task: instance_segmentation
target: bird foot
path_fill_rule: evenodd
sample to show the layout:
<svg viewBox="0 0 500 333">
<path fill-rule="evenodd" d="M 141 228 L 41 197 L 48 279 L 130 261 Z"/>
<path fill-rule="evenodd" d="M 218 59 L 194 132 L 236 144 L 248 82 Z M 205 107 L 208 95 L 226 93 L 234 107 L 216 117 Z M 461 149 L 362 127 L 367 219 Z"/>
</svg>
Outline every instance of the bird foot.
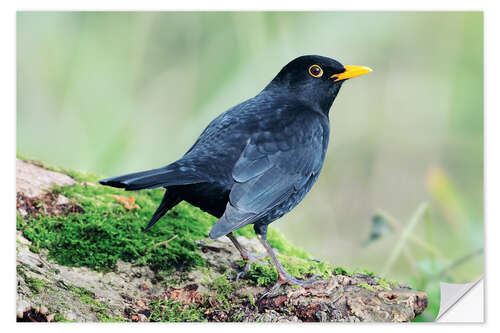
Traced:
<svg viewBox="0 0 500 333">
<path fill-rule="evenodd" d="M 248 273 L 250 269 L 252 263 L 257 262 L 257 263 L 266 265 L 270 263 L 261 261 L 261 259 L 267 258 L 267 254 L 255 254 L 247 253 L 245 258 L 242 259 L 248 262 L 246 264 L 242 271 L 238 273 L 236 277 L 237 282 L 240 278 L 244 278 Z"/>
<path fill-rule="evenodd" d="M 279 289 L 280 285 L 287 284 L 296 285 L 307 288 L 307 287 L 311 287 L 320 282 L 322 282 L 318 275 L 312 277 L 312 278 L 305 280 L 301 280 L 293 277 L 286 272 L 280 272 L 278 275 L 278 280 L 275 285 L 271 288 L 259 298 L 258 302 L 262 301 L 265 298 L 270 296 Z"/>
</svg>

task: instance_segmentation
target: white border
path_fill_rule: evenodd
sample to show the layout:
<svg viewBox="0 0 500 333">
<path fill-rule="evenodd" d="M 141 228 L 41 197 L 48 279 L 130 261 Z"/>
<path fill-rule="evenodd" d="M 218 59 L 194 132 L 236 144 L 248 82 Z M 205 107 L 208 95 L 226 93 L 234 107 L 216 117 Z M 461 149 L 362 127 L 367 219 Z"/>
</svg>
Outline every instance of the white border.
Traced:
<svg viewBox="0 0 500 333">
<path fill-rule="evenodd" d="M 447 304 L 440 307 L 440 313 L 436 319 L 437 322 L 458 323 L 482 323 L 484 320 L 484 282 L 482 278 L 470 285 L 468 284 L 463 284 L 463 290 L 459 292 L 458 299 L 453 299 L 449 300 L 454 304 Z M 441 285 L 441 291 L 443 291 L 443 285 Z M 443 312 L 443 309 L 449 308 Z M 443 303 L 443 299 L 441 299 L 441 303 Z"/>
</svg>

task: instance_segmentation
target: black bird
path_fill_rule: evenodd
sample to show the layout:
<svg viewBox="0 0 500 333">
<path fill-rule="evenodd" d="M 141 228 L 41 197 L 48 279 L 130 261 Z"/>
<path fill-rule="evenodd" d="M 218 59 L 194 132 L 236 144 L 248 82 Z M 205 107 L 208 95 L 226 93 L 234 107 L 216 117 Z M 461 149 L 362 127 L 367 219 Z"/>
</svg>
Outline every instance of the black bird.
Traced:
<svg viewBox="0 0 500 333">
<path fill-rule="evenodd" d="M 268 225 L 294 208 L 307 194 L 317 179 L 322 168 L 329 140 L 329 110 L 344 80 L 368 73 L 371 69 L 361 66 L 344 66 L 336 60 L 316 55 L 300 56 L 287 64 L 259 94 L 231 108 L 214 119 L 206 128 L 191 148 L 178 160 L 164 167 L 101 180 L 100 184 L 131 190 L 148 189 L 162 187 L 166 189 L 165 196 L 145 229 L 149 229 L 170 209 L 184 200 L 219 219 L 208 235 L 213 239 L 227 235 L 239 251 L 243 259 L 249 261 L 243 273 L 248 271 L 250 263 L 260 257 L 248 253 L 238 242 L 231 232 L 253 223 L 255 231 L 277 269 L 279 278 L 277 283 L 267 294 L 274 291 L 284 282 L 306 286 L 314 284 L 317 280 L 298 280 L 288 274 L 277 259 L 266 238 Z"/>
</svg>

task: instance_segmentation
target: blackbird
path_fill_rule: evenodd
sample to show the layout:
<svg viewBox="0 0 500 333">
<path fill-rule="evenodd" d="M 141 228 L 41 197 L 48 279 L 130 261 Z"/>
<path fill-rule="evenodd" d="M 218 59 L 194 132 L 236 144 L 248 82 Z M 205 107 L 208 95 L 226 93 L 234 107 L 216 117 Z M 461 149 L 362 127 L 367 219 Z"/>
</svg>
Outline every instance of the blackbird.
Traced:
<svg viewBox="0 0 500 333">
<path fill-rule="evenodd" d="M 278 281 L 265 295 L 272 293 L 284 282 L 308 287 L 319 281 L 315 279 L 299 280 L 289 275 L 281 265 L 267 239 L 267 229 L 269 224 L 290 211 L 305 197 L 317 179 L 322 168 L 330 135 L 329 111 L 343 83 L 348 79 L 368 73 L 372 70 L 363 66 L 344 66 L 336 60 L 316 55 L 300 56 L 289 62 L 263 90 L 255 96 L 231 108 L 214 119 L 205 129 L 190 149 L 178 160 L 164 167 L 100 180 L 101 184 L 128 190 L 152 189 L 162 187 L 166 189 L 163 199 L 145 229 L 149 229 L 170 209 L 184 200 L 219 219 L 208 234 L 213 239 L 226 235 L 233 243 L 247 264 L 242 274 L 247 274 L 251 262 L 258 260 L 261 256 L 251 255 L 237 240 L 231 232 L 251 224 L 278 272 Z"/>
</svg>

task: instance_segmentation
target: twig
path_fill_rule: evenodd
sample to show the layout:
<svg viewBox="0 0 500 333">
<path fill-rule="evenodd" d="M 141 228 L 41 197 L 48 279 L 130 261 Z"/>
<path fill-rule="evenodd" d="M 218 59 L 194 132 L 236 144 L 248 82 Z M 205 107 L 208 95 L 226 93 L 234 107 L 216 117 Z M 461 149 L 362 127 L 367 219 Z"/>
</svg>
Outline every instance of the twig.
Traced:
<svg viewBox="0 0 500 333">
<path fill-rule="evenodd" d="M 154 244 L 153 247 L 156 247 L 160 245 L 166 244 L 173 240 L 174 239 L 179 235 L 175 234 L 174 236 L 167 240 Z"/>
<path fill-rule="evenodd" d="M 408 240 L 428 251 L 441 258 L 445 258 L 445 256 L 436 248 L 431 245 L 425 241 L 413 235 L 408 235 Z M 395 229 L 400 231 L 402 228 L 401 224 L 397 221 L 398 220 L 386 212 L 382 210 L 378 210 L 378 214 L 384 217 L 387 222 Z"/>
<path fill-rule="evenodd" d="M 403 231 L 399 240 L 389 258 L 387 261 L 385 266 L 383 270 L 383 275 L 386 275 L 389 270 L 390 270 L 392 266 L 399 256 L 406 242 L 414 228 L 418 223 L 423 215 L 426 211 L 428 206 L 426 203 L 421 203 L 411 218 L 407 225 Z"/>
<path fill-rule="evenodd" d="M 416 266 L 415 263 L 415 259 L 412 253 L 409 248 L 410 247 L 404 247 L 403 249 L 403 253 L 410 265 L 411 271 L 412 269 L 413 274 L 417 274 Z"/>
<path fill-rule="evenodd" d="M 484 250 L 483 248 L 480 248 L 460 258 L 453 262 L 432 280 L 437 280 L 441 281 L 446 275 L 448 273 L 452 270 L 458 267 L 468 261 L 479 255 L 483 254 Z"/>
</svg>

